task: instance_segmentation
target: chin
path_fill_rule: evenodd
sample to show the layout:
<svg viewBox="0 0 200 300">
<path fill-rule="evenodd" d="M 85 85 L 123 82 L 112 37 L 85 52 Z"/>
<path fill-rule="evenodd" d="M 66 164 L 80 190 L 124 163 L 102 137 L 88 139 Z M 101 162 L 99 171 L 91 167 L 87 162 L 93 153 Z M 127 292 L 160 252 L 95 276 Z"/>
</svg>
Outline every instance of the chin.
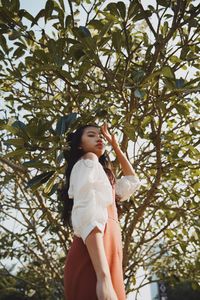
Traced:
<svg viewBox="0 0 200 300">
<path fill-rule="evenodd" d="M 105 151 L 102 151 L 97 154 L 97 153 L 95 154 L 99 157 L 98 158 L 102 156 L 103 155 Z"/>
</svg>

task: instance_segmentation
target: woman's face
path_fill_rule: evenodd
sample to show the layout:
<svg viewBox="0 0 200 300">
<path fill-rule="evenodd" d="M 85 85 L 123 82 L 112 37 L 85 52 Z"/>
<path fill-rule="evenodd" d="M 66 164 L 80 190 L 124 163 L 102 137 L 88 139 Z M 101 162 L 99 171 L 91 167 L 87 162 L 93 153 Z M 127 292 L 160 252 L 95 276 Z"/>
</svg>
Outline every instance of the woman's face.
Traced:
<svg viewBox="0 0 200 300">
<path fill-rule="evenodd" d="M 99 128 L 90 126 L 92 127 L 86 127 L 83 132 L 81 139 L 81 142 L 80 147 L 83 149 L 84 153 L 91 152 L 95 153 L 98 157 L 99 158 L 104 153 L 105 149 L 104 145 L 100 132 Z"/>
</svg>

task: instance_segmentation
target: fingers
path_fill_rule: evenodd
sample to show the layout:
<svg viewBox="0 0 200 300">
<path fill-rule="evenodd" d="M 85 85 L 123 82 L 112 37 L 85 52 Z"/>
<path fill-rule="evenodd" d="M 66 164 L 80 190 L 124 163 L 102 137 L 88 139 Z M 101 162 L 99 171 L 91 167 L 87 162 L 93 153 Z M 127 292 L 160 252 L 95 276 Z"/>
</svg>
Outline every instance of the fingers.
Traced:
<svg viewBox="0 0 200 300">
<path fill-rule="evenodd" d="M 109 135 L 108 129 L 107 128 L 107 124 L 105 123 L 101 126 L 101 130 L 104 135 Z"/>
<path fill-rule="evenodd" d="M 105 122 L 102 127 L 104 132 L 108 134 L 109 134 L 108 126 L 106 122 Z"/>
<path fill-rule="evenodd" d="M 107 123 L 104 123 L 101 127 L 101 131 L 103 135 L 109 143 L 112 143 L 112 141 L 115 141 L 115 137 L 114 134 L 112 134 L 109 132 Z"/>
<path fill-rule="evenodd" d="M 101 127 L 102 132 L 105 133 L 106 131 L 106 127 L 104 123 Z"/>
</svg>

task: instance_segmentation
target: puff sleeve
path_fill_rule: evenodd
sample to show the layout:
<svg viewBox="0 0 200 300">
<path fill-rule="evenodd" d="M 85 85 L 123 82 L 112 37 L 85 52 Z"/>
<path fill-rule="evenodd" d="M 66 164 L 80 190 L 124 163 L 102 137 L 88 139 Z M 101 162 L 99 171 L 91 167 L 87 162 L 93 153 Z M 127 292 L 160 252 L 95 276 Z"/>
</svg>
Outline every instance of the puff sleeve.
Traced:
<svg viewBox="0 0 200 300">
<path fill-rule="evenodd" d="M 126 200 L 137 190 L 138 190 L 141 185 L 141 181 L 139 179 L 137 175 L 126 175 L 128 176 L 123 176 L 119 179 L 116 179 L 116 183 L 115 190 L 116 195 L 119 196 L 120 199 L 118 200 L 122 201 Z"/>
<path fill-rule="evenodd" d="M 108 218 L 107 206 L 111 204 L 113 200 L 112 192 L 112 188 L 108 178 L 102 166 L 99 162 L 98 158 L 94 160 L 88 159 L 80 159 L 74 166 L 71 173 L 69 190 L 68 191 L 69 197 L 74 199 L 74 203 L 72 211 L 72 223 L 74 234 L 83 239 L 84 243 L 86 238 L 92 230 L 96 227 L 103 233 L 105 228 L 106 223 Z"/>
</svg>

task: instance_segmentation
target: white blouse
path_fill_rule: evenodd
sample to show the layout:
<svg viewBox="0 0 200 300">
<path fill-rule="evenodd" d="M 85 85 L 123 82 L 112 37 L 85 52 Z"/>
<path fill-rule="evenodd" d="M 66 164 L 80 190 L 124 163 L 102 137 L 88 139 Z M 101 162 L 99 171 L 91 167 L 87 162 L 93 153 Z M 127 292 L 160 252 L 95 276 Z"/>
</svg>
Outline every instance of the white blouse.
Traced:
<svg viewBox="0 0 200 300">
<path fill-rule="evenodd" d="M 68 192 L 69 198 L 74 198 L 74 203 L 72 211 L 72 224 L 75 235 L 82 238 L 84 242 L 91 231 L 96 227 L 97 227 L 103 234 L 108 217 L 107 207 L 113 203 L 112 187 L 108 178 L 97 157 L 95 160 L 87 159 L 80 159 L 73 167 L 70 177 L 70 183 Z M 139 187 L 141 184 L 137 176 L 125 176 L 116 180 L 116 193 L 120 198 L 121 201 L 125 200 L 131 196 Z"/>
</svg>

